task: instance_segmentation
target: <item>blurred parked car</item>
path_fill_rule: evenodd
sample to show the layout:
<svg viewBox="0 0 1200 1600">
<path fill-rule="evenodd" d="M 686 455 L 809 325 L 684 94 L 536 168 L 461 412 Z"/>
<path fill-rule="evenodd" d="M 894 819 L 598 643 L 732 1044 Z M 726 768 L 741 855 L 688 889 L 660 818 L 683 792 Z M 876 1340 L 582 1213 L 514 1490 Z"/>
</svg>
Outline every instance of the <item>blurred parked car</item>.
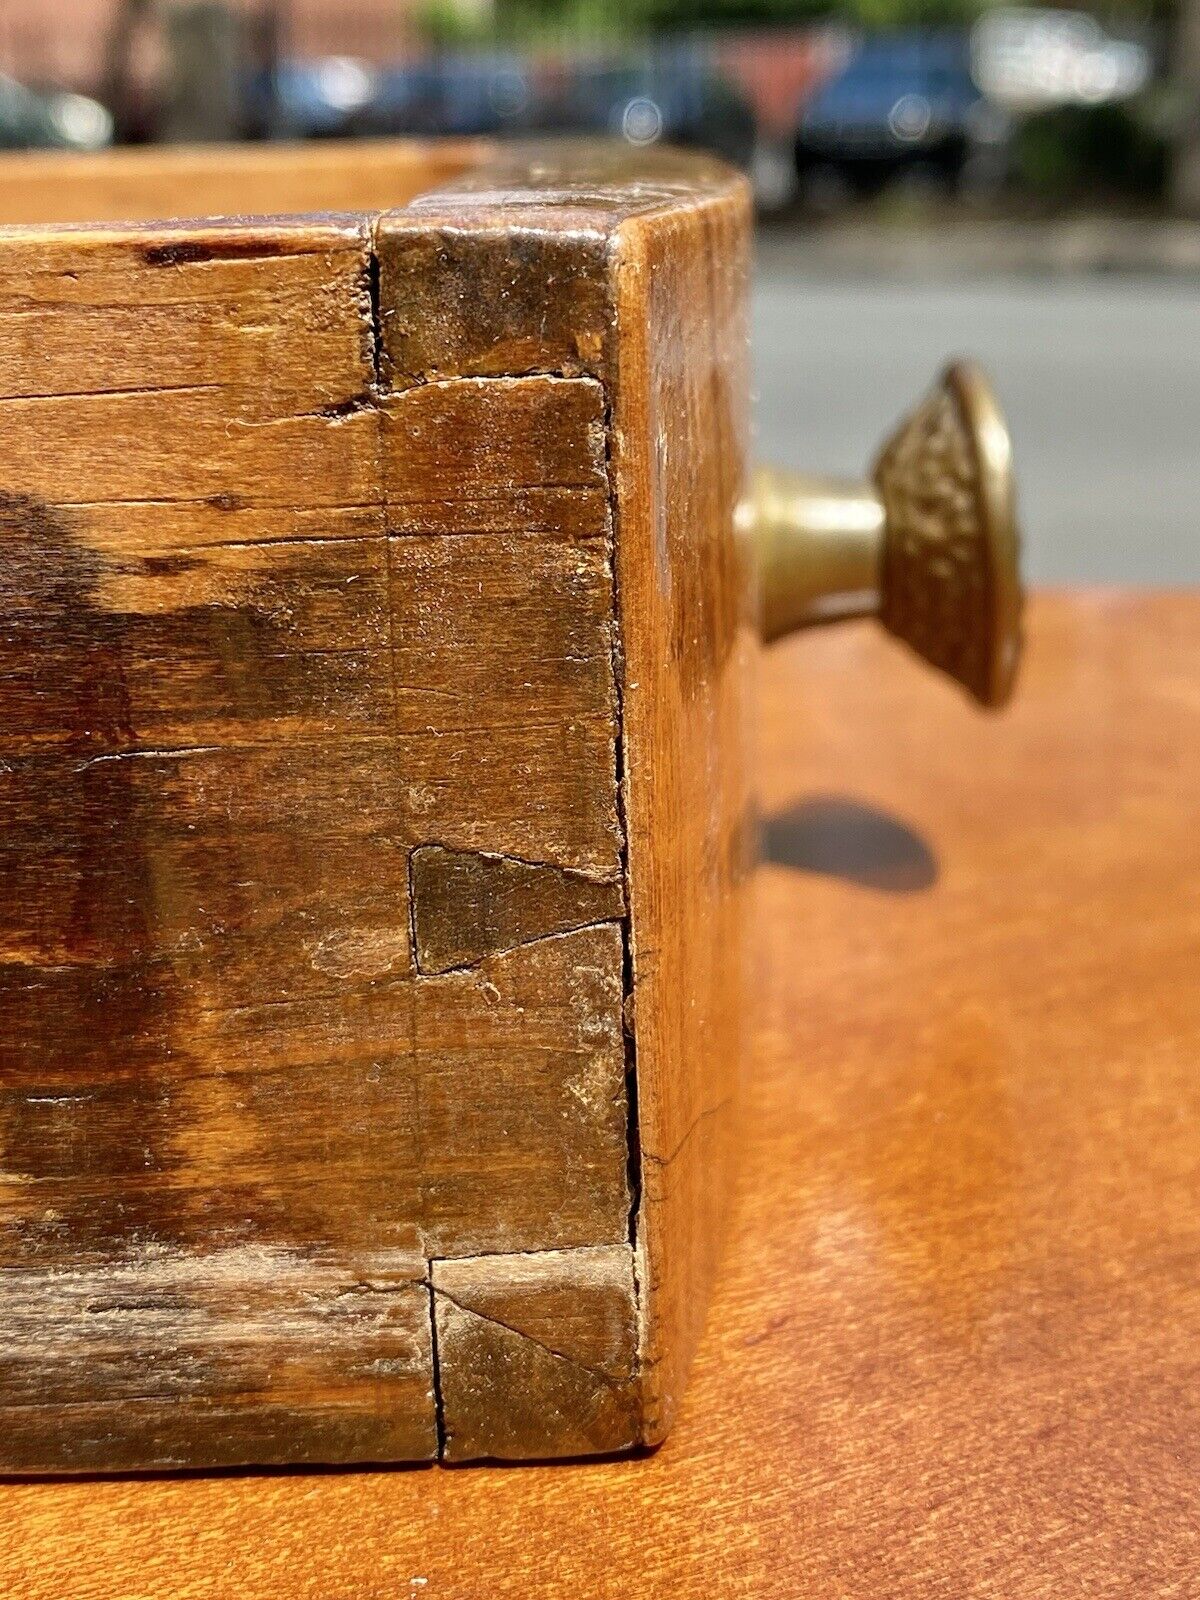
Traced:
<svg viewBox="0 0 1200 1600">
<path fill-rule="evenodd" d="M 546 126 L 553 131 L 615 136 L 640 146 L 660 142 L 707 149 L 748 170 L 755 152 L 756 121 L 749 102 L 699 56 L 689 52 L 677 57 L 657 57 L 641 63 L 581 64 L 571 72 L 556 105 L 546 116 Z"/>
<path fill-rule="evenodd" d="M 275 137 L 300 138 L 389 135 L 490 135 L 532 130 L 534 101 L 528 65 L 521 57 L 491 54 L 436 55 L 402 66 L 379 68 L 353 58 L 333 57 L 310 61 L 287 61 L 254 77 L 249 88 L 249 124 Z"/>
<path fill-rule="evenodd" d="M 6 76 L 0 75 L 0 148 L 77 149 L 101 148 L 112 141 L 113 121 L 107 110 L 97 102 L 82 95 L 63 93 L 40 93 Z"/>
<path fill-rule="evenodd" d="M 535 92 L 528 61 L 514 54 L 479 54 L 434 56 L 415 64 L 379 72 L 374 94 L 355 117 L 353 131 L 360 134 L 408 134 L 470 137 L 534 131 L 537 126 Z"/>
<path fill-rule="evenodd" d="M 247 125 L 275 137 L 304 138 L 395 135 L 498 136 L 547 132 L 616 136 L 638 145 L 667 142 L 709 149 L 744 168 L 750 167 L 755 151 L 756 119 L 748 102 L 695 51 L 642 63 L 539 61 L 509 52 L 441 53 L 403 65 L 379 69 L 349 58 L 284 62 L 251 78 L 247 92 Z"/>
<path fill-rule="evenodd" d="M 947 188 L 957 188 L 972 171 L 982 175 L 985 154 L 994 156 L 1007 138 L 1008 118 L 985 98 L 971 75 L 969 41 L 964 33 L 929 33 L 876 35 L 849 46 L 846 62 L 813 95 L 801 112 L 796 143 L 797 167 L 810 186 L 832 179 L 861 193 L 875 191 L 897 175 L 917 176 Z"/>
<path fill-rule="evenodd" d="M 350 57 L 331 57 L 312 60 L 285 60 L 252 76 L 248 89 L 247 126 L 260 136 L 264 134 L 278 138 L 316 138 L 345 136 L 352 131 L 354 120 L 378 91 L 378 74 L 367 64 Z"/>
</svg>

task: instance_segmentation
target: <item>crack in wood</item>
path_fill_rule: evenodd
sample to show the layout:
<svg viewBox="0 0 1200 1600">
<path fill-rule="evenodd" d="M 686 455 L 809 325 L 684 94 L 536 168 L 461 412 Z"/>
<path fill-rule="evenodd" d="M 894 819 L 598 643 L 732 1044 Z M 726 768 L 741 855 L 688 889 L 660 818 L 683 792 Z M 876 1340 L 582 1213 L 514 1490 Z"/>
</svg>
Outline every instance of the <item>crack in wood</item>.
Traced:
<svg viewBox="0 0 1200 1600">
<path fill-rule="evenodd" d="M 660 1168 L 666 1167 L 673 1163 L 689 1142 L 700 1126 L 727 1108 L 733 1103 L 734 1096 L 730 1094 L 698 1114 L 670 1152 L 664 1156 L 648 1150 L 643 1150 L 643 1158 Z"/>
<path fill-rule="evenodd" d="M 228 386 L 218 383 L 196 383 L 175 385 L 163 384 L 68 391 L 64 390 L 8 395 L 0 395 L 0 405 L 14 405 L 31 402 L 82 401 L 97 399 L 118 399 L 147 396 L 168 395 L 176 396 L 185 394 L 222 391 Z"/>
</svg>

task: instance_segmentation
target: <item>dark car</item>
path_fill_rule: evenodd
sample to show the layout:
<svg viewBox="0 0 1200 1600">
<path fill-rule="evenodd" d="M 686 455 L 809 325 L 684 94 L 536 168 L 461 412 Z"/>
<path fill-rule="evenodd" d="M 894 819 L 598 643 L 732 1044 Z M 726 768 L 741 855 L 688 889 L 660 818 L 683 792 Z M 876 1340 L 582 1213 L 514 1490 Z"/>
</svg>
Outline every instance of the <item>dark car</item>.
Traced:
<svg viewBox="0 0 1200 1600">
<path fill-rule="evenodd" d="M 367 134 L 447 135 L 464 137 L 529 132 L 537 127 L 535 91 L 528 62 L 516 55 L 486 53 L 434 56 L 410 66 L 389 69 L 379 72 L 374 94 L 355 119 L 353 132 Z"/>
<path fill-rule="evenodd" d="M 310 60 L 286 59 L 251 76 L 247 88 L 247 126 L 257 134 L 289 138 L 320 138 L 346 136 L 377 90 L 377 76 L 370 66 L 353 58 L 329 57 Z"/>
<path fill-rule="evenodd" d="M 797 164 L 802 178 L 834 174 L 860 192 L 876 189 L 898 174 L 918 172 L 949 187 L 958 187 L 977 153 L 1002 141 L 1004 119 L 985 99 L 970 73 L 969 41 L 964 33 L 927 33 L 872 36 L 851 47 L 848 59 L 808 100 L 800 117 L 796 145 Z"/>
<path fill-rule="evenodd" d="M 308 138 L 385 135 L 472 136 L 528 131 L 533 127 L 534 98 L 527 64 L 517 56 L 481 53 L 436 55 L 402 66 L 378 68 L 351 58 L 332 57 L 308 61 L 288 60 L 253 77 L 248 88 L 249 122 L 275 137 Z"/>
<path fill-rule="evenodd" d="M 644 62 L 583 64 L 572 69 L 556 102 L 547 111 L 546 124 L 551 130 L 614 136 L 642 146 L 660 142 L 709 150 L 746 169 L 754 155 L 756 128 L 753 112 L 744 98 L 699 55 L 688 53 L 655 57 Z"/>
</svg>

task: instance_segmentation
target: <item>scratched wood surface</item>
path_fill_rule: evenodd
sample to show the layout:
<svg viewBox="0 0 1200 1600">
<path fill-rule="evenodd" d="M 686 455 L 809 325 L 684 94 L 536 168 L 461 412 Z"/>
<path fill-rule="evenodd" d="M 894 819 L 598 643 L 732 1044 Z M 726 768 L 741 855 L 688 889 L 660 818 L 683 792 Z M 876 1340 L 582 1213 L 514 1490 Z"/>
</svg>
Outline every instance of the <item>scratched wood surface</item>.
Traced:
<svg viewBox="0 0 1200 1600">
<path fill-rule="evenodd" d="M 1000 720 L 984 720 L 867 626 L 812 635 L 773 650 L 765 663 L 760 775 L 768 856 L 756 889 L 763 962 L 730 1247 L 677 1427 L 652 1457 L 571 1466 L 14 1484 L 0 1490 L 0 1590 L 32 1600 L 236 1600 L 383 1600 L 401 1593 L 464 1600 L 495 1596 L 749 1595 L 790 1600 L 1084 1600 L 1189 1595 L 1200 1571 L 1196 1492 L 1200 1463 L 1200 997 L 1194 979 L 1200 882 L 1194 811 L 1200 784 L 1200 598 L 1089 592 L 1032 599 L 1022 693 Z M 560 1284 L 553 1266 L 512 1281 L 502 1315 L 540 1335 Z M 619 1374 L 628 1339 L 619 1316 L 576 1348 L 595 1370 Z M 470 1266 L 446 1291 L 490 1316 L 500 1303 Z M 596 1252 L 588 1294 L 613 1296 L 613 1264 Z"/>
<path fill-rule="evenodd" d="M 746 198 L 741 180 L 706 160 L 576 152 L 501 158 L 397 211 L 362 217 L 13 229 L 0 237 L 0 401 L 9 435 L 0 493 L 0 709 L 0 977 L 0 1465 L 11 1471 L 608 1452 L 662 1436 L 695 1340 L 714 1258 L 736 1044 L 737 961 L 695 953 L 737 935 L 732 912 L 746 826 L 741 726 L 747 613 L 730 531 L 742 466 Z M 688 826 L 684 797 L 712 770 L 727 772 Z M 659 474 L 643 444 L 653 436 L 672 464 Z M 685 978 L 702 1006 L 679 1007 Z"/>
</svg>

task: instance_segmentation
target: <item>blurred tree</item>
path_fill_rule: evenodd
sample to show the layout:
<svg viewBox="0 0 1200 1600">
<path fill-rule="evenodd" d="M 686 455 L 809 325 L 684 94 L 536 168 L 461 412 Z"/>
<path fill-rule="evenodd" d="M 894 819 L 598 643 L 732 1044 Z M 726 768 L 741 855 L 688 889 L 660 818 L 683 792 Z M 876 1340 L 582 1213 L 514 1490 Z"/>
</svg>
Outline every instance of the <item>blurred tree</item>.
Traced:
<svg viewBox="0 0 1200 1600">
<path fill-rule="evenodd" d="M 486 42 L 494 33 L 494 20 L 491 9 L 461 4 L 461 0 L 425 0 L 416 7 L 414 22 L 420 35 L 426 43 L 436 48 L 450 48 Z"/>
<path fill-rule="evenodd" d="M 1022 0 L 495 0 L 495 26 L 504 33 L 528 32 L 635 33 L 647 30 L 685 30 L 696 27 L 786 26 L 820 20 L 834 20 L 873 26 L 906 26 L 968 22 L 995 5 L 1017 3 Z M 1117 24 L 1161 21 L 1194 0 L 1153 0 L 1049 0 Z M 432 8 L 454 10 L 454 0 L 430 0 Z"/>
<path fill-rule="evenodd" d="M 132 84 L 131 65 L 135 35 L 150 14 L 152 0 L 121 0 L 116 9 L 106 44 L 104 65 L 99 85 L 100 97 L 114 116 L 114 136 L 119 143 L 128 140 L 136 130 L 137 108 Z"/>
<path fill-rule="evenodd" d="M 1185 215 L 1200 217 L 1200 0 L 1180 0 L 1174 28 L 1172 74 L 1179 97 L 1180 111 L 1172 169 L 1172 198 L 1175 208 Z"/>
<path fill-rule="evenodd" d="M 630 0 L 640 10 L 644 23 L 654 29 L 759 25 L 780 26 L 827 20 L 881 27 L 952 23 L 973 20 L 990 0 Z"/>
<path fill-rule="evenodd" d="M 242 131 L 242 73 L 246 58 L 242 11 L 226 0 L 119 0 L 107 40 L 100 92 L 113 114 L 117 142 L 149 134 L 169 141 L 230 140 Z M 159 86 L 156 106 L 147 121 L 147 107 L 140 102 L 134 71 L 135 41 L 142 30 L 151 30 L 160 38 L 166 65 L 166 82 Z"/>
<path fill-rule="evenodd" d="M 419 35 L 425 43 L 436 48 L 452 47 L 476 42 L 482 33 L 475 20 L 465 15 L 451 0 L 426 0 L 416 9 L 415 22 Z"/>
<path fill-rule="evenodd" d="M 242 118 L 242 70 L 244 46 L 241 17 L 226 0 L 164 0 L 161 10 L 167 59 L 169 64 L 165 98 L 158 133 L 165 142 L 199 142 L 228 141 L 239 136 Z"/>
<path fill-rule="evenodd" d="M 435 46 L 451 47 L 493 43 L 521 44 L 619 38 L 647 30 L 643 0 L 496 0 L 489 6 L 472 5 L 461 0 L 423 0 L 416 10 L 416 24 L 424 40 Z"/>
</svg>

